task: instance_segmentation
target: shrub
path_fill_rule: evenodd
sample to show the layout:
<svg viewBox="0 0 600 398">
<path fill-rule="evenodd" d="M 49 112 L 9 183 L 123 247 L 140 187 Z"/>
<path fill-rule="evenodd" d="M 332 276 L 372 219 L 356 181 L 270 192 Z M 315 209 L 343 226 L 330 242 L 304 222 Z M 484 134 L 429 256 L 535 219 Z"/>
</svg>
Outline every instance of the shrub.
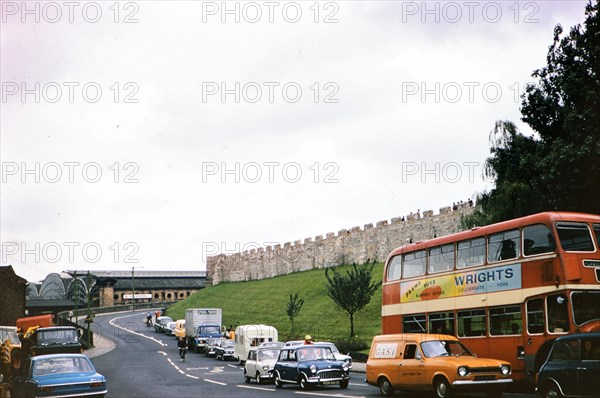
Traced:
<svg viewBox="0 0 600 398">
<path fill-rule="evenodd" d="M 336 340 L 334 343 L 341 353 L 346 354 L 351 351 L 360 351 L 369 348 L 369 344 L 358 338 L 354 337 L 352 338 L 348 338 Z"/>
</svg>

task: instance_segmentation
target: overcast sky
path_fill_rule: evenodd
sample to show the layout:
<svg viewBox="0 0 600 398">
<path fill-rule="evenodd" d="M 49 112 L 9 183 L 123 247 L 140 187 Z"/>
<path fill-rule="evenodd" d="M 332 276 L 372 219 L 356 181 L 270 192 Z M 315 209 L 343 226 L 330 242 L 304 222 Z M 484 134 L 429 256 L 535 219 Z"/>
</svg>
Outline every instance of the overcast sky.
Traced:
<svg viewBox="0 0 600 398">
<path fill-rule="evenodd" d="M 533 133 L 520 120 L 520 96 L 533 71 L 546 65 L 546 56 L 557 22 L 568 28 L 583 21 L 586 1 L 409 2 L 393 1 L 276 1 L 268 2 L 112 1 L 36 2 L 2 1 L 0 66 L 2 85 L 0 154 L 2 163 L 1 218 L 2 265 L 13 265 L 17 274 L 31 281 L 41 280 L 49 273 L 70 269 L 141 270 L 205 270 L 205 255 L 233 252 L 276 243 L 289 242 L 429 209 L 434 210 L 471 197 L 489 186 L 481 177 L 482 165 L 489 153 L 488 135 L 497 119 L 513 120 L 525 134 Z"/>
</svg>

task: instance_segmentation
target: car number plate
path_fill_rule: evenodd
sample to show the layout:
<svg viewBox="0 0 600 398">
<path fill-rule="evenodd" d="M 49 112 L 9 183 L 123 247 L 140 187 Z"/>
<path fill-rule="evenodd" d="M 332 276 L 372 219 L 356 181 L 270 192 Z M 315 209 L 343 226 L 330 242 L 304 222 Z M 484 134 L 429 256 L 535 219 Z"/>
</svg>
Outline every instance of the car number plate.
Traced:
<svg viewBox="0 0 600 398">
<path fill-rule="evenodd" d="M 323 384 L 321 385 L 336 385 L 340 383 L 336 381 L 326 381 L 321 383 Z"/>
</svg>

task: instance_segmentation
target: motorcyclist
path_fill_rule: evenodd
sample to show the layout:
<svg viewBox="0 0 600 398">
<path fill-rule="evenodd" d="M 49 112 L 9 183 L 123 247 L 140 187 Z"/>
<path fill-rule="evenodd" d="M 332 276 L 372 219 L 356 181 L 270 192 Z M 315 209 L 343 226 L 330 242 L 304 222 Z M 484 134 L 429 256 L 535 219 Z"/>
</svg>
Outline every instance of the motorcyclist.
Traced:
<svg viewBox="0 0 600 398">
<path fill-rule="evenodd" d="M 179 349 L 180 359 L 183 363 L 185 361 L 185 357 L 187 349 L 187 341 L 185 337 L 183 336 L 179 338 L 177 345 Z"/>
<path fill-rule="evenodd" d="M 152 316 L 149 311 L 147 314 L 146 320 L 146 324 L 147 326 L 151 326 L 152 318 Z"/>
</svg>

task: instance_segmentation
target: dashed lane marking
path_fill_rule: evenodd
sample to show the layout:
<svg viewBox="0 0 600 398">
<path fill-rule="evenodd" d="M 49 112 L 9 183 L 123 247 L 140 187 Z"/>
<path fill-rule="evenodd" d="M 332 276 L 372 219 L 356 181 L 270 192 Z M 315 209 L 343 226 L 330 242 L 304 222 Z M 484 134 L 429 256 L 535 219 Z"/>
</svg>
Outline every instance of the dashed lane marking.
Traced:
<svg viewBox="0 0 600 398">
<path fill-rule="evenodd" d="M 225 386 L 228 384 L 226 383 L 220 382 L 209 379 L 204 379 L 204 381 L 215 384 Z"/>
<path fill-rule="evenodd" d="M 236 385 L 236 387 L 249 389 L 265 391 L 275 392 L 277 390 L 262 387 L 258 387 L 247 385 Z"/>
</svg>

